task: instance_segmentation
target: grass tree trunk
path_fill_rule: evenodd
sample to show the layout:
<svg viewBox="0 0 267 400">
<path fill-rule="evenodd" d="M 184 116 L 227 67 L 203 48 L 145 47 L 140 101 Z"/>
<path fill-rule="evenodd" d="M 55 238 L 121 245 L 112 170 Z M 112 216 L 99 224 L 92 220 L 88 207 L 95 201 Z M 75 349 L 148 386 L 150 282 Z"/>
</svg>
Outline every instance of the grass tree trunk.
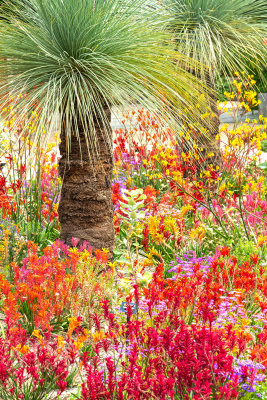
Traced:
<svg viewBox="0 0 267 400">
<path fill-rule="evenodd" d="M 211 164 L 215 170 L 221 169 L 222 165 L 222 155 L 220 147 L 220 140 L 217 140 L 217 136 L 220 132 L 220 127 L 219 114 L 217 106 L 217 102 L 216 89 L 213 77 L 208 74 L 207 73 L 204 78 L 195 72 L 194 75 L 203 80 L 208 90 L 206 97 L 209 102 L 210 110 L 210 115 L 201 121 L 205 130 L 205 133 L 199 133 L 195 138 L 199 147 L 203 150 L 199 152 L 200 160 L 196 163 L 197 170 L 199 175 L 201 171 L 208 169 Z M 190 149 L 187 142 L 184 142 L 181 149 L 182 152 L 187 153 L 191 150 Z M 184 176 L 187 177 L 189 176 L 187 168 L 187 162 L 184 162 Z"/>
<path fill-rule="evenodd" d="M 66 139 L 64 129 L 61 133 L 61 141 L 60 148 L 61 158 L 59 164 L 59 172 L 63 182 L 62 186 L 61 199 L 59 206 L 59 218 L 61 225 L 61 239 L 68 245 L 72 245 L 72 238 L 77 238 L 81 241 L 87 241 L 93 249 L 93 251 L 97 249 L 108 248 L 112 254 L 114 243 L 113 210 L 111 187 L 111 179 L 113 164 L 113 158 L 111 147 L 104 138 L 108 135 L 102 135 L 103 129 L 103 123 L 99 122 L 95 122 L 95 130 L 98 140 L 98 144 L 99 152 L 98 157 L 90 158 L 88 155 L 88 149 L 82 129 L 80 127 L 80 144 L 74 134 L 71 140 L 71 147 L 69 153 L 69 158 L 66 149 Z M 110 110 L 107 106 L 105 111 L 109 121 L 111 120 L 111 114 Z M 110 127 L 109 135 L 110 143 L 112 143 L 112 132 Z M 95 148 L 90 149 L 91 154 L 95 154 Z"/>
<path fill-rule="evenodd" d="M 211 114 L 207 121 L 207 135 L 203 139 L 203 150 L 202 155 L 204 162 L 204 168 L 212 164 L 215 168 L 217 167 L 222 168 L 222 155 L 220 147 L 220 140 L 216 139 L 220 132 L 220 127 L 219 114 L 217 106 L 217 102 L 216 89 L 213 77 L 208 74 L 206 74 L 205 82 L 207 87 L 211 89 L 211 93 L 209 93 L 210 106 L 211 110 Z"/>
</svg>

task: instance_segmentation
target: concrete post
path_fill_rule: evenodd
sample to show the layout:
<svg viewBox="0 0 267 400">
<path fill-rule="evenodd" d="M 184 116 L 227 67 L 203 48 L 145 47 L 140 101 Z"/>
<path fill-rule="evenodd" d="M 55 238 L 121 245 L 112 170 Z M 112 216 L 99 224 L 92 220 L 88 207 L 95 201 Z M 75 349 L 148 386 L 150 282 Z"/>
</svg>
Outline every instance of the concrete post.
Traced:
<svg viewBox="0 0 267 400">
<path fill-rule="evenodd" d="M 267 93 L 260 93 L 259 92 L 258 97 L 261 102 L 259 105 L 259 115 L 264 115 L 262 116 L 267 117 Z"/>
</svg>

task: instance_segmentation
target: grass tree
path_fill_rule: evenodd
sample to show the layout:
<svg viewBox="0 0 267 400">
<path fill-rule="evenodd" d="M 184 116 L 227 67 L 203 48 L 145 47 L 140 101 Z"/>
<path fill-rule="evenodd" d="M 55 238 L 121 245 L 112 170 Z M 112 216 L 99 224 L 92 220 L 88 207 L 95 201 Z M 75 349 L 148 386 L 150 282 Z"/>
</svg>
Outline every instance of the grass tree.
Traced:
<svg viewBox="0 0 267 400">
<path fill-rule="evenodd" d="M 178 57 L 167 26 L 169 21 L 163 13 L 157 13 L 143 0 L 11 0 L 3 0 L 5 20 L 0 22 L 0 96 L 3 109 L 6 105 L 10 96 L 17 96 L 13 110 L 15 117 L 15 128 L 25 122 L 29 125 L 37 112 L 38 118 L 33 134 L 36 141 L 41 141 L 59 126 L 61 134 L 60 150 L 61 154 L 59 168 L 63 183 L 59 211 L 61 227 L 61 239 L 70 245 L 72 237 L 88 241 L 93 248 L 108 248 L 112 251 L 114 243 L 113 212 L 111 188 L 112 170 L 112 152 L 111 107 L 137 102 L 151 111 L 156 111 L 175 128 L 178 118 L 180 124 L 185 121 L 195 122 L 194 102 L 198 96 L 198 82 L 184 69 L 174 65 L 173 59 Z M 177 116 L 172 110 L 178 110 Z"/>
<path fill-rule="evenodd" d="M 245 70 L 260 74 L 263 67 L 266 63 L 266 52 L 267 48 L 263 41 L 267 34 L 267 5 L 266 0 L 165 0 L 165 5 L 173 19 L 171 26 L 172 30 L 175 34 L 177 47 L 179 52 L 198 61 L 200 67 L 198 71 L 193 71 L 189 64 L 188 68 L 202 78 L 203 82 L 214 89 L 210 97 L 213 114 L 213 126 L 209 140 L 208 147 L 216 151 L 216 145 L 214 138 L 219 132 L 219 122 L 217 110 L 216 85 L 216 80 L 222 77 L 233 76 L 234 71 L 241 72 Z"/>
</svg>

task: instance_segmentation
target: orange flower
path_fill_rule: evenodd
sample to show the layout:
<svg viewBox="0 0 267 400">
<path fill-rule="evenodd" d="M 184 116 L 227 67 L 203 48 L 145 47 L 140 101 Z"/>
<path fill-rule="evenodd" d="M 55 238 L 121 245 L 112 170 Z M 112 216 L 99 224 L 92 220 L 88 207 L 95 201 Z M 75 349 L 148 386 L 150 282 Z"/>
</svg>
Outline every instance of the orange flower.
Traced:
<svg viewBox="0 0 267 400">
<path fill-rule="evenodd" d="M 70 323 L 69 324 L 68 333 L 67 331 L 67 336 L 70 338 L 73 332 L 76 328 L 80 326 L 81 322 L 80 319 L 79 319 L 75 317 L 72 317 L 68 319 Z"/>
<path fill-rule="evenodd" d="M 14 346 L 14 350 L 18 351 L 24 355 L 28 353 L 30 350 L 29 346 L 27 345 L 23 345 L 23 346 L 20 344 L 18 344 L 15 348 Z"/>
<path fill-rule="evenodd" d="M 92 335 L 94 342 L 98 342 L 102 340 L 108 336 L 102 331 L 97 331 L 94 333 L 92 333 Z"/>
</svg>

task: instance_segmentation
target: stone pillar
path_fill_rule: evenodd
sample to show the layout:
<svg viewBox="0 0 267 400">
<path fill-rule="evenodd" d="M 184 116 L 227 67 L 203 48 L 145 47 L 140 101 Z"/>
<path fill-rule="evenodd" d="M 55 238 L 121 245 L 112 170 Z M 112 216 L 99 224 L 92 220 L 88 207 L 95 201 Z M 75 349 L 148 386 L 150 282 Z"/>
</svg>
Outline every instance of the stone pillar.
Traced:
<svg viewBox="0 0 267 400">
<path fill-rule="evenodd" d="M 267 118 L 267 93 L 259 93 L 258 95 L 258 99 L 262 102 L 259 105 L 259 115 L 262 115 Z"/>
</svg>

